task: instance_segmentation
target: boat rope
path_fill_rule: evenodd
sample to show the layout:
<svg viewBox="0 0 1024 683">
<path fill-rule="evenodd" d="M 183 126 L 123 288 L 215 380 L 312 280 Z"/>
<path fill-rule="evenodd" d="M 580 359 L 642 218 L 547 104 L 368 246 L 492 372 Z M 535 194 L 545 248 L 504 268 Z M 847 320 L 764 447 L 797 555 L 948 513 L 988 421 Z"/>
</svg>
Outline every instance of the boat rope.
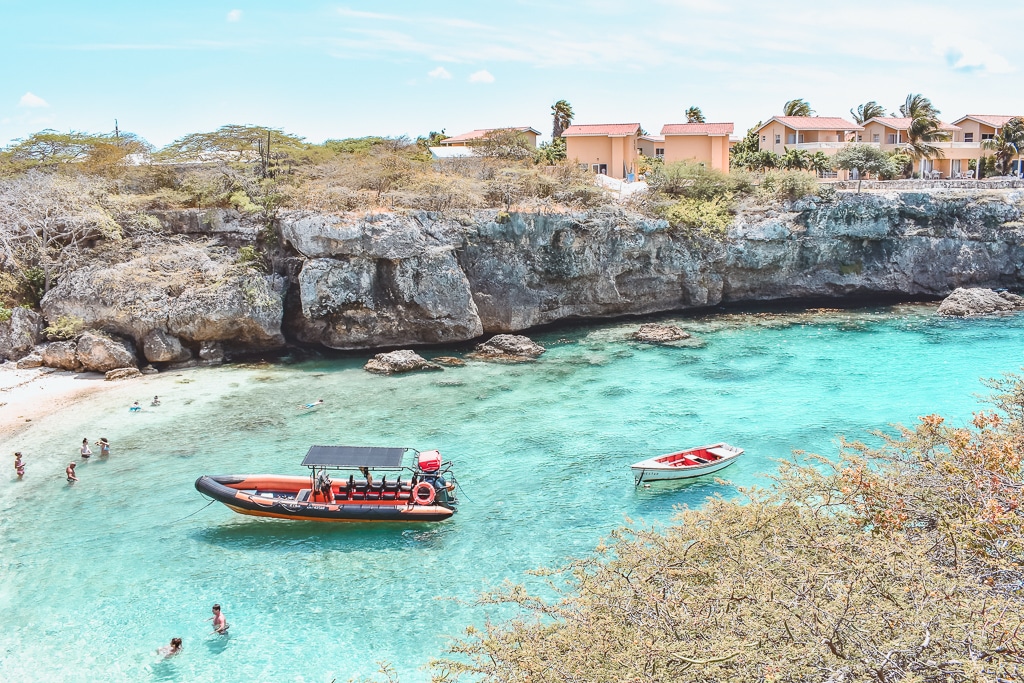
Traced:
<svg viewBox="0 0 1024 683">
<path fill-rule="evenodd" d="M 456 479 L 456 485 L 460 494 L 465 496 L 467 500 L 471 503 L 473 502 L 470 497 L 466 494 L 465 493 L 464 489 L 461 484 Z"/>
<path fill-rule="evenodd" d="M 209 499 L 208 503 L 199 509 L 183 517 L 173 521 L 168 524 L 174 524 L 178 522 L 182 521 L 204 510 L 215 502 L 217 501 L 213 499 Z"/>
</svg>

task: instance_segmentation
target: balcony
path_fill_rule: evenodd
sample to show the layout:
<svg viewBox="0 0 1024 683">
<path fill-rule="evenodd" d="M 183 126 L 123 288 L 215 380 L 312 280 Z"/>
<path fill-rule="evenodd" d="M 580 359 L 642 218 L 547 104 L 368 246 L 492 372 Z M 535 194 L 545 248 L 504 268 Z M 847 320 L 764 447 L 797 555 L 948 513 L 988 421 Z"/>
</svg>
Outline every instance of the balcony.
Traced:
<svg viewBox="0 0 1024 683">
<path fill-rule="evenodd" d="M 784 146 L 788 148 L 792 148 L 811 151 L 822 150 L 835 150 L 842 149 L 853 144 L 861 144 L 876 147 L 880 147 L 879 143 L 862 142 L 858 143 L 854 142 L 825 141 L 821 142 L 816 142 L 790 143 Z"/>
</svg>

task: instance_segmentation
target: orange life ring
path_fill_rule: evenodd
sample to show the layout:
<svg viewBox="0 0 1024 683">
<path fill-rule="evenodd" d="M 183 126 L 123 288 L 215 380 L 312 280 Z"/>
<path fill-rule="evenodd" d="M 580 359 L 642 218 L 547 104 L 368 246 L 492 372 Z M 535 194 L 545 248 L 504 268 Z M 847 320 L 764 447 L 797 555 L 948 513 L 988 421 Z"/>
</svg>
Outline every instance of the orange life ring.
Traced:
<svg viewBox="0 0 1024 683">
<path fill-rule="evenodd" d="M 436 495 L 434 487 L 429 482 L 420 482 L 412 489 L 412 497 L 416 504 L 421 505 L 430 505 L 434 503 Z"/>
</svg>

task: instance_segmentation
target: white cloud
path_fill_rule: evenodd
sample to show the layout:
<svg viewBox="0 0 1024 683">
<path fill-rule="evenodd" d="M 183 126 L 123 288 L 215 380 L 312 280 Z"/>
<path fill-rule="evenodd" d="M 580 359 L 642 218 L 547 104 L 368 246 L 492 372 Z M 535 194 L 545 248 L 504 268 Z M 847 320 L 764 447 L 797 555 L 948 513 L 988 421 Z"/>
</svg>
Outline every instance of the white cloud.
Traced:
<svg viewBox="0 0 1024 683">
<path fill-rule="evenodd" d="M 480 70 L 471 74 L 468 80 L 472 83 L 492 83 L 495 81 L 495 77 L 489 72 L 485 70 Z"/>
<path fill-rule="evenodd" d="M 432 78 L 439 79 L 451 79 L 452 75 L 449 71 L 442 66 L 438 66 L 438 67 L 428 72 L 428 76 Z"/>
<path fill-rule="evenodd" d="M 42 98 L 30 92 L 27 92 L 20 98 L 18 106 L 28 108 L 42 108 L 49 107 L 49 104 Z"/>
<path fill-rule="evenodd" d="M 935 44 L 936 51 L 944 57 L 947 63 L 952 69 L 960 71 L 978 71 L 994 74 L 1010 73 L 1014 70 L 1008 60 L 994 51 L 990 45 L 974 39 L 956 39 L 942 41 L 936 39 Z"/>
<path fill-rule="evenodd" d="M 237 22 L 241 20 L 243 14 L 242 10 L 238 9 L 233 9 L 227 13 L 227 22 Z"/>
</svg>

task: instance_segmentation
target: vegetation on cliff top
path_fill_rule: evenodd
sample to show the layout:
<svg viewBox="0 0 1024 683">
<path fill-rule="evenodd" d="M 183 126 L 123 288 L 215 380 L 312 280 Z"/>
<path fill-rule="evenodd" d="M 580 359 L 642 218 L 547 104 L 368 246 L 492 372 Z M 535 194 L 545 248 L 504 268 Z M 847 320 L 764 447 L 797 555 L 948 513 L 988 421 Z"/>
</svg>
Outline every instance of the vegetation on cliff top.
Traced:
<svg viewBox="0 0 1024 683">
<path fill-rule="evenodd" d="M 1024 445 L 1024 378 L 1011 376 L 991 382 L 995 411 L 978 413 L 969 427 L 953 427 L 934 414 L 921 418 L 917 426 L 883 438 L 881 447 L 846 442 L 839 463 L 808 455 L 784 464 L 770 489 L 744 491 L 745 501 L 712 500 L 701 510 L 683 510 L 668 529 L 627 528 L 619 531 L 591 558 L 577 561 L 560 571 L 546 572 L 557 598 L 540 598 L 512 585 L 482 598 L 485 603 L 518 605 L 527 617 L 470 629 L 434 667 L 434 682 L 463 679 L 496 682 L 628 681 L 633 682 L 708 681 L 1019 681 L 1024 658 L 1022 587 L 1024 583 L 1024 540 L 1021 510 L 1021 456 Z"/>
</svg>

